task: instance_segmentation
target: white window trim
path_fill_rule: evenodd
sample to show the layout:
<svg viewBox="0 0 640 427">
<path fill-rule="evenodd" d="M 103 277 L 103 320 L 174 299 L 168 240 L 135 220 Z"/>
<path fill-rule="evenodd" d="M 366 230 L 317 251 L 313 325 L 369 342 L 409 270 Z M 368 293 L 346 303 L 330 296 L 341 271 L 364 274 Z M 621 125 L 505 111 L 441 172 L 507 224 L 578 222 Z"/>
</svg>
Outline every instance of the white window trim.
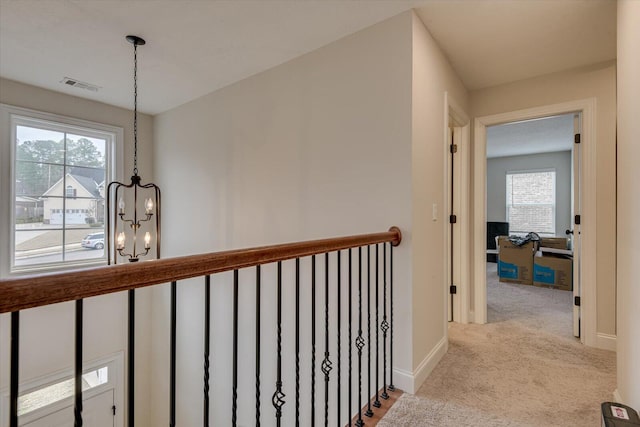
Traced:
<svg viewBox="0 0 640 427">
<path fill-rule="evenodd" d="M 15 126 L 20 123 L 31 124 L 39 122 L 47 125 L 47 129 L 58 130 L 67 130 L 75 128 L 88 136 L 95 136 L 101 138 L 107 136 L 113 141 L 105 152 L 108 167 L 106 181 L 122 180 L 123 175 L 123 147 L 124 135 L 123 128 L 81 119 L 14 106 L 0 103 L 0 129 L 6 130 L 0 134 L 0 200 L 10 202 L 0 204 L 0 277 L 8 277 L 24 275 L 44 271 L 60 271 L 81 266 L 89 266 L 102 265 L 106 264 L 106 257 L 91 260 L 34 266 L 12 270 L 15 254 L 13 250 L 15 238 L 13 227 L 15 219 L 14 203 L 15 197 L 15 189 L 13 184 L 15 180 Z"/>
<path fill-rule="evenodd" d="M 538 234 L 556 236 L 556 216 L 557 202 L 556 198 L 557 194 L 557 172 L 556 168 L 542 168 L 540 169 L 512 170 L 506 171 L 505 176 L 505 184 L 507 180 L 506 176 L 511 175 L 533 173 L 550 172 L 554 172 L 553 179 L 553 189 L 554 187 L 553 195 L 552 218 L 552 232 L 537 232 Z M 506 209 L 505 217 L 507 222 L 509 222 L 509 204 L 505 202 L 505 211 Z M 526 231 L 518 231 L 514 230 L 513 233 L 516 234 L 522 233 L 526 233 Z M 510 234 L 513 230 L 509 230 Z M 506 193 L 506 187 L 505 190 Z"/>
</svg>

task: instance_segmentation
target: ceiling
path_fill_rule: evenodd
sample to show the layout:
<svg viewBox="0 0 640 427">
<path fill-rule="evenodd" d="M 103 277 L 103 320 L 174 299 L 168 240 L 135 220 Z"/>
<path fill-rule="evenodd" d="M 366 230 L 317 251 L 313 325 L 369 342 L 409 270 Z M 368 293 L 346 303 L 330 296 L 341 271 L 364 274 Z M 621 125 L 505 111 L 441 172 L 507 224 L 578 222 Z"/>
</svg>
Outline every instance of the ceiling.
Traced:
<svg viewBox="0 0 640 427">
<path fill-rule="evenodd" d="M 563 115 L 487 127 L 487 158 L 491 158 L 544 153 L 572 150 L 574 136 L 574 114 L 568 114 Z"/>
<path fill-rule="evenodd" d="M 468 89 L 474 90 L 610 60 L 616 58 L 616 0 L 611 0 L 450 0 L 430 3 L 417 9 L 418 14 L 447 56 Z"/>
<path fill-rule="evenodd" d="M 152 114 L 162 112 L 299 56 L 409 9 L 414 8 L 440 45 L 467 87 L 471 90 L 615 58 L 615 0 L 253 0 L 236 1 L 230 0 L 103 0 L 99 1 L 47 0 L 0 0 L 0 76 L 26 83 L 127 108 L 132 106 L 132 48 L 123 38 L 129 33 L 147 39 L 147 45 L 139 48 L 139 110 Z M 64 85 L 61 81 L 65 76 L 99 86 L 97 93 Z"/>
</svg>

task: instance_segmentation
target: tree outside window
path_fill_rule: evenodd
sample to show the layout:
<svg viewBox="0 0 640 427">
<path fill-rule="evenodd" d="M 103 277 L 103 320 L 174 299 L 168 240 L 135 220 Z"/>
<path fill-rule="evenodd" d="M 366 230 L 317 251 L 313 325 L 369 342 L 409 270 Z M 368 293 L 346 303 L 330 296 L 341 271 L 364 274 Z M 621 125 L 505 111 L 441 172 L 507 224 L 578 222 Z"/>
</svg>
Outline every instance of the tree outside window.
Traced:
<svg viewBox="0 0 640 427">
<path fill-rule="evenodd" d="M 13 227 L 13 241 L 11 271 L 100 261 L 106 260 L 104 249 L 85 248 L 81 242 L 90 234 L 104 232 L 105 211 L 104 185 L 112 180 L 114 167 L 115 133 L 89 127 L 84 128 L 27 117 L 13 117 L 11 123 L 15 138 L 13 166 L 15 205 Z"/>
</svg>

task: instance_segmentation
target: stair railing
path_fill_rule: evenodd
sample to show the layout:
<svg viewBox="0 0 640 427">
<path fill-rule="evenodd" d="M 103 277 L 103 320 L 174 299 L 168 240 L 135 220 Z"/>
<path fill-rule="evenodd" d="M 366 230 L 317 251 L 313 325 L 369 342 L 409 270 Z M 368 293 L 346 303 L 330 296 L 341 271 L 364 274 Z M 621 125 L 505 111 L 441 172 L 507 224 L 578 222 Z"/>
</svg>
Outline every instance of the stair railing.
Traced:
<svg viewBox="0 0 640 427">
<path fill-rule="evenodd" d="M 256 318 L 255 341 L 255 425 L 259 427 L 265 415 L 260 412 L 262 395 L 265 385 L 261 380 L 262 356 L 261 351 L 261 266 L 274 263 L 277 267 L 276 312 L 276 354 L 272 361 L 275 365 L 276 379 L 270 394 L 276 426 L 282 426 L 284 405 L 290 401 L 283 391 L 282 318 L 283 307 L 282 286 L 282 266 L 284 261 L 295 260 L 295 397 L 295 424 L 315 425 L 317 418 L 328 426 L 331 383 L 335 384 L 336 396 L 331 408 L 336 412 L 330 416 L 340 425 L 363 426 L 389 396 L 389 391 L 394 391 L 393 377 L 393 248 L 401 243 L 402 236 L 398 227 L 392 227 L 386 232 L 301 242 L 155 260 L 149 262 L 113 265 L 94 268 L 0 280 L 0 313 L 11 313 L 10 374 L 10 427 L 18 427 L 18 416 L 20 341 L 20 310 L 75 300 L 74 426 L 82 426 L 83 299 L 123 291 L 129 291 L 128 329 L 127 426 L 134 427 L 135 289 L 169 283 L 171 287 L 170 318 L 169 427 L 176 427 L 176 377 L 177 297 L 178 281 L 196 277 L 204 277 L 204 302 L 203 425 L 208 426 L 210 422 L 210 371 L 211 275 L 233 270 L 233 287 L 232 400 L 231 425 L 237 427 L 239 405 L 238 399 L 239 289 L 239 269 L 255 268 L 255 307 Z M 310 411 L 305 420 L 300 410 L 302 396 L 300 391 L 301 363 L 301 318 L 304 314 L 310 317 L 311 394 L 308 398 Z M 300 259 L 311 257 L 311 300 L 306 307 L 301 299 Z M 330 278 L 334 273 L 336 297 L 335 320 L 330 313 Z M 324 284 L 317 283 L 316 261 L 319 256 L 324 258 Z M 346 328 L 348 361 L 343 367 L 342 345 Z M 317 309 L 324 313 L 323 329 L 318 332 Z M 344 291 L 343 270 L 348 270 L 346 301 L 341 298 Z M 324 381 L 324 396 L 317 396 L 317 380 Z M 342 392 L 347 393 L 347 409 L 343 410 Z M 330 340 L 335 340 L 336 356 L 330 352 Z M 374 319 L 374 341 L 372 341 L 372 302 Z M 325 297 L 317 299 L 319 286 Z M 345 323 L 342 318 L 343 311 L 349 311 Z M 335 271 L 329 272 L 333 256 Z M 324 375 L 316 379 L 317 368 Z M 343 368 L 347 369 L 346 385 L 344 379 Z M 357 357 L 357 374 L 353 372 Z"/>
</svg>

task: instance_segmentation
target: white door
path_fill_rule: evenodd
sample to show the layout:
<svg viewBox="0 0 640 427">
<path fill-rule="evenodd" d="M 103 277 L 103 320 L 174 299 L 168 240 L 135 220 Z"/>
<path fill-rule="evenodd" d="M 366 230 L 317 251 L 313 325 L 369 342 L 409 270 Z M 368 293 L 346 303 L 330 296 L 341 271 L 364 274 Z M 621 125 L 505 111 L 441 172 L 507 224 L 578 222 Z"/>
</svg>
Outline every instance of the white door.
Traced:
<svg viewBox="0 0 640 427">
<path fill-rule="evenodd" d="M 449 156 L 447 168 L 449 173 L 447 186 L 448 198 L 447 214 L 443 215 L 448 223 L 447 237 L 448 245 L 448 260 L 447 287 L 446 291 L 449 295 L 448 312 L 448 321 L 462 322 L 466 321 L 466 316 L 462 313 L 469 308 L 463 304 L 462 263 L 462 255 L 463 249 L 461 224 L 458 215 L 462 210 L 462 157 L 463 143 L 462 128 L 454 125 L 450 125 L 447 136 Z M 438 218 L 434 213 L 434 221 Z M 450 117 L 450 123 L 454 119 Z"/>
<path fill-rule="evenodd" d="M 448 315 L 447 317 L 449 321 L 454 321 L 455 309 L 454 311 L 455 296 L 452 292 L 452 286 L 454 286 L 455 275 L 454 260 L 454 229 L 453 224 L 449 224 L 448 241 L 448 247 L 449 251 L 448 258 L 448 269 L 446 287 L 446 291 L 449 296 L 448 298 L 449 302 L 447 305 Z M 453 129 L 450 125 L 447 129 L 447 140 L 449 143 L 450 161 L 448 166 L 449 178 L 448 186 L 449 194 L 449 205 L 446 209 L 451 216 L 454 212 L 454 169 L 455 157 L 453 152 L 450 147 L 454 145 L 454 138 Z M 434 211 L 432 220 L 436 220 L 436 214 Z"/>
<path fill-rule="evenodd" d="M 110 389 L 94 396 L 88 398 L 83 401 L 83 425 L 90 427 L 114 427 L 115 416 L 114 413 L 114 390 Z M 20 425 L 26 427 L 69 427 L 74 425 L 73 404 L 55 412 L 46 415 L 41 418 Z"/>
<path fill-rule="evenodd" d="M 573 145 L 573 174 L 572 203 L 572 230 L 567 230 L 567 234 L 572 238 L 573 258 L 573 293 L 574 297 L 573 314 L 573 335 L 580 338 L 580 313 L 581 308 L 579 304 L 581 295 L 580 258 L 581 239 L 580 228 L 580 221 L 575 219 L 580 218 L 581 210 L 581 200 L 580 196 L 581 180 L 581 152 L 580 147 L 581 127 L 581 114 L 574 114 L 574 135 L 577 135 Z"/>
</svg>

